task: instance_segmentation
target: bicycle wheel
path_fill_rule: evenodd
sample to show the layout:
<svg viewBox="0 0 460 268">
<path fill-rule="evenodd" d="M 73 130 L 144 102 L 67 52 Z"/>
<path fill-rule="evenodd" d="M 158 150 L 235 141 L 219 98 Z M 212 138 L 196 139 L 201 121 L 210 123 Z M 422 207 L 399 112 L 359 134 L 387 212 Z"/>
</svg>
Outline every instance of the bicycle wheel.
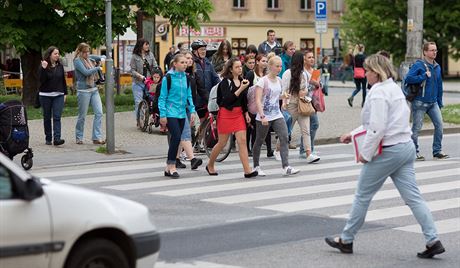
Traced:
<svg viewBox="0 0 460 268">
<path fill-rule="evenodd" d="M 149 123 L 149 116 L 150 118 L 149 110 L 149 106 L 147 102 L 148 101 L 142 100 L 139 104 L 137 114 L 137 123 L 140 130 L 144 132 L 147 130 Z"/>
<path fill-rule="evenodd" d="M 211 124 L 208 124 L 208 125 L 205 132 L 204 139 L 205 148 L 207 156 L 210 157 L 212 150 L 215 144 L 209 140 L 214 140 L 214 138 L 217 144 L 217 132 L 215 128 L 214 131 L 214 137 L 212 133 L 213 127 L 212 129 Z M 221 162 L 225 160 L 228 156 L 230 154 L 233 142 L 233 134 L 230 136 L 228 141 L 224 148 L 223 148 L 219 154 L 216 159 L 217 162 Z M 209 146 L 209 145 L 213 145 L 213 146 Z"/>
</svg>

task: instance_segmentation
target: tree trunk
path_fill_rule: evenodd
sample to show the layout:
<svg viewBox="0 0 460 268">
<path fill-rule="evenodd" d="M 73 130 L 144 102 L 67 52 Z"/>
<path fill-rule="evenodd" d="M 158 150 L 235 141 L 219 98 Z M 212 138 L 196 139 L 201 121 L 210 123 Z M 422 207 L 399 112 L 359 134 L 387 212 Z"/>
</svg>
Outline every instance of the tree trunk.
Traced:
<svg viewBox="0 0 460 268">
<path fill-rule="evenodd" d="M 39 86 L 39 79 L 38 70 L 42 57 L 39 51 L 30 50 L 21 55 L 21 61 L 23 76 L 23 81 L 22 102 L 27 106 L 33 106 L 35 103 L 36 94 L 38 90 Z"/>
</svg>

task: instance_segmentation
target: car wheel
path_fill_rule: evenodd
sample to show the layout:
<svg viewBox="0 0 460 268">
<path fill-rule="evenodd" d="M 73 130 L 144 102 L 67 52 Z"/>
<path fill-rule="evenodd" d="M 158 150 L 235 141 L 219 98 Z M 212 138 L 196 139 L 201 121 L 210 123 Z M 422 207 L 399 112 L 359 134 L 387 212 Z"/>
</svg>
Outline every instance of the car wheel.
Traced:
<svg viewBox="0 0 460 268">
<path fill-rule="evenodd" d="M 97 238 L 84 241 L 71 251 L 70 255 L 66 263 L 66 268 L 129 268 L 129 266 L 127 258 L 121 249 L 114 243 L 106 239 Z"/>
</svg>

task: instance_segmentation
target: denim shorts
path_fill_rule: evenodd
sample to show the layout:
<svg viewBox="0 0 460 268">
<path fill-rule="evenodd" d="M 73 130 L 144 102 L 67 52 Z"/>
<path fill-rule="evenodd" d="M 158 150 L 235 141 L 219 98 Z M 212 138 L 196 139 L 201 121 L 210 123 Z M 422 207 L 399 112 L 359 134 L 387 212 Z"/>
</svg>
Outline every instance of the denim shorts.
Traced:
<svg viewBox="0 0 460 268">
<path fill-rule="evenodd" d="M 191 141 L 191 130 L 189 117 L 191 116 L 188 113 L 187 116 L 185 119 L 184 127 L 181 136 L 181 141 Z"/>
</svg>

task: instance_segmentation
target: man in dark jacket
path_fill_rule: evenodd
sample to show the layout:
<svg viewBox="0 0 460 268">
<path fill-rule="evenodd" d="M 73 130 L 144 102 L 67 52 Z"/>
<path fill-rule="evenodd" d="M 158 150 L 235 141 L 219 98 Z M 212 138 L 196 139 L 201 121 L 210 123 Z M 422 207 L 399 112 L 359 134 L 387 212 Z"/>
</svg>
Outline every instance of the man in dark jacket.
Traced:
<svg viewBox="0 0 460 268">
<path fill-rule="evenodd" d="M 275 31 L 271 29 L 270 28 L 267 32 L 267 40 L 266 40 L 259 45 L 258 50 L 258 54 L 262 54 L 266 55 L 271 52 L 273 52 L 277 55 L 281 54 L 282 48 L 280 43 L 276 41 L 276 38 Z"/>
<path fill-rule="evenodd" d="M 197 86 L 203 86 L 208 93 L 208 97 L 212 87 L 220 82 L 220 78 L 215 71 L 212 65 L 206 57 L 206 49 L 207 43 L 202 40 L 195 40 L 191 45 L 193 55 L 193 59 L 196 65 L 196 69 L 195 74 L 197 79 L 201 80 L 201 83 L 197 83 Z M 201 97 L 197 95 L 197 100 L 196 107 L 197 113 L 201 119 L 205 117 L 207 110 L 206 108 L 208 100 Z M 196 90 L 199 91 L 199 89 Z"/>
<path fill-rule="evenodd" d="M 416 160 L 421 161 L 426 159 L 419 153 L 418 136 L 423 124 L 424 115 L 428 114 L 434 126 L 434 134 L 432 150 L 434 159 L 445 159 L 450 157 L 442 152 L 443 122 L 441 111 L 443 104 L 442 97 L 443 93 L 443 89 L 441 73 L 441 67 L 435 60 L 437 53 L 437 47 L 435 42 L 428 42 L 423 45 L 423 54 L 424 56 L 422 60 L 417 60 L 410 69 L 404 81 L 409 84 L 421 84 L 421 88 L 411 105 L 413 119 L 412 130 L 412 139 L 415 145 L 417 154 Z"/>
</svg>

